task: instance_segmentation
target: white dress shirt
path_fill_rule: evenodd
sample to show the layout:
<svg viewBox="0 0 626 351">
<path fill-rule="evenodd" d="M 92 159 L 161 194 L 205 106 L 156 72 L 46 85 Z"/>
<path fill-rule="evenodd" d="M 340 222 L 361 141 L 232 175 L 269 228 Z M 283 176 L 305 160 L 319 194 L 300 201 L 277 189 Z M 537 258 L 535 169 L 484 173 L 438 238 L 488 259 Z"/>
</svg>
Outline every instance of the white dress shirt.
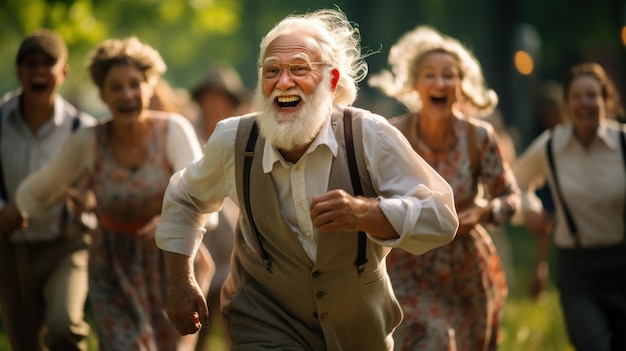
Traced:
<svg viewBox="0 0 626 351">
<path fill-rule="evenodd" d="M 603 120 L 590 146 L 586 148 L 575 138 L 571 124 L 558 125 L 554 130 L 553 139 L 553 152 L 558 181 L 566 203 L 577 226 L 582 247 L 597 247 L 618 244 L 623 240 L 624 231 L 623 214 L 626 186 L 625 166 L 623 161 L 619 143 L 619 130 L 625 128 L 613 120 Z M 522 195 L 522 209 L 526 211 L 541 212 L 543 208 L 541 202 L 533 192 L 548 180 L 556 206 L 554 241 L 559 248 L 574 248 L 575 241 L 569 230 L 559 199 L 555 192 L 555 188 L 546 153 L 546 144 L 550 134 L 549 130 L 538 137 L 519 158 L 515 163 L 514 170 Z"/>
<path fill-rule="evenodd" d="M 458 226 L 451 187 L 422 159 L 417 155 L 401 133 L 380 116 L 371 114 L 363 118 L 363 141 L 365 158 L 375 191 L 379 194 L 380 207 L 400 237 L 395 240 L 382 241 L 370 235 L 370 239 L 389 247 L 400 247 L 417 254 L 439 246 L 451 240 L 454 229 L 441 230 L 442 226 L 449 223 Z M 229 197 L 239 206 L 236 186 L 235 163 L 235 145 L 239 119 L 235 117 L 220 122 L 204 149 L 204 157 L 173 176 L 165 196 L 162 221 L 157 230 L 157 245 L 162 249 L 190 256 L 194 254 L 203 238 L 202 213 L 218 210 L 224 197 Z M 330 115 L 320 132 L 301 159 L 295 164 L 286 161 L 272 145 L 266 142 L 262 160 L 264 172 L 271 174 L 284 218 L 294 231 L 311 261 L 315 263 L 317 230 L 312 224 L 309 207 L 313 197 L 326 193 L 329 180 L 329 172 L 333 157 L 337 155 L 338 145 L 330 125 Z M 245 241 L 253 248 L 254 237 L 244 225 L 243 233 Z"/>
</svg>

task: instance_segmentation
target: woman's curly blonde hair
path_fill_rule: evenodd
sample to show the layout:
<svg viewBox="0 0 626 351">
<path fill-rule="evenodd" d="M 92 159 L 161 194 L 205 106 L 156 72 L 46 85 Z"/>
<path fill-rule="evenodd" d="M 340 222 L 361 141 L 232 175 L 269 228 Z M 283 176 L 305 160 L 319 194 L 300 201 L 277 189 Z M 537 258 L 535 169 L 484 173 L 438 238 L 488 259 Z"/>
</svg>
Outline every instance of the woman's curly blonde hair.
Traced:
<svg viewBox="0 0 626 351">
<path fill-rule="evenodd" d="M 385 94 L 402 102 L 411 112 L 418 112 L 422 107 L 422 102 L 415 88 L 415 81 L 418 75 L 419 64 L 426 55 L 435 52 L 448 53 L 456 59 L 460 73 L 462 97 L 461 102 L 465 110 L 471 108 L 474 113 L 480 116 L 485 116 L 491 114 L 497 105 L 498 101 L 497 94 L 486 86 L 479 62 L 469 50 L 457 40 L 451 37 L 441 34 L 433 28 L 428 26 L 419 26 L 404 35 L 391 47 L 388 59 L 392 71 L 384 70 L 380 73 L 371 77 L 368 81 L 369 85 L 380 88 Z"/>
<path fill-rule="evenodd" d="M 157 82 L 160 76 L 165 72 L 167 67 L 158 51 L 147 44 L 143 43 L 136 37 L 133 36 L 125 39 L 105 39 L 99 46 L 94 49 L 89 58 L 88 69 L 92 80 L 99 89 L 103 88 L 105 79 L 110 69 L 115 66 L 122 65 L 130 65 L 136 68 L 143 73 L 148 83 L 153 87 Z"/>
</svg>

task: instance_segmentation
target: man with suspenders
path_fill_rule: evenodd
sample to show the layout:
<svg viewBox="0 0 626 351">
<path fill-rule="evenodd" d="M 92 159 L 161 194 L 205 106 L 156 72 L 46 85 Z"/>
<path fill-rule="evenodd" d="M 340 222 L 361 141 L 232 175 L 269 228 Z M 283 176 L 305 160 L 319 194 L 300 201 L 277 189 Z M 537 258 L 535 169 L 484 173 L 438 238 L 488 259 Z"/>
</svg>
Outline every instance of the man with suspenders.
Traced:
<svg viewBox="0 0 626 351">
<path fill-rule="evenodd" d="M 13 201 L 19 183 L 31 173 L 45 165 L 57 152 L 65 140 L 79 127 L 95 125 L 96 118 L 78 110 L 58 94 L 67 74 L 67 48 L 62 38 L 55 32 L 48 30 L 38 30 L 26 37 L 20 45 L 16 61 L 18 79 L 21 87 L 15 91 L 5 94 L 0 103 L 0 287 L 0 308 L 2 321 L 13 350 L 43 350 L 44 346 L 50 350 L 86 350 L 89 326 L 84 320 L 83 312 L 88 290 L 87 279 L 88 246 L 89 240 L 87 229 L 81 226 L 63 202 L 59 203 L 44 217 L 24 222 Z"/>
<path fill-rule="evenodd" d="M 259 81 L 255 97 L 256 113 L 221 121 L 204 148 L 204 157 L 173 176 L 165 195 L 161 221 L 156 234 L 157 245 L 167 252 L 171 288 L 167 311 L 170 320 L 181 334 L 190 334 L 207 325 L 208 311 L 204 297 L 193 278 L 193 256 L 203 236 L 202 221 L 207 213 L 219 210 L 225 196 L 234 201 L 241 211 L 231 262 L 231 272 L 222 288 L 221 313 L 234 351 L 287 350 L 393 350 L 392 332 L 400 323 L 402 315 L 392 290 L 385 263 L 390 247 L 400 247 L 418 255 L 453 240 L 458 224 L 451 188 L 412 148 L 403 136 L 381 116 L 350 106 L 356 98 L 357 83 L 368 69 L 361 56 L 357 31 L 340 10 L 320 10 L 300 16 L 291 16 L 278 23 L 262 40 L 258 63 Z"/>
</svg>

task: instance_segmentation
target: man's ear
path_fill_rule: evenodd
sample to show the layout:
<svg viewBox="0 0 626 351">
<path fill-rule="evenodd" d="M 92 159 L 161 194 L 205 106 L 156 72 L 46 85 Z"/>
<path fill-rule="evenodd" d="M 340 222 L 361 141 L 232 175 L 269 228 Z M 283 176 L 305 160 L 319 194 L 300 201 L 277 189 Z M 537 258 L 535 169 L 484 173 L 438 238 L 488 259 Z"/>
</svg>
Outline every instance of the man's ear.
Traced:
<svg viewBox="0 0 626 351">
<path fill-rule="evenodd" d="M 339 80 L 340 75 L 338 70 L 337 69 L 333 69 L 331 72 L 332 77 L 331 82 L 331 90 L 334 91 L 335 91 L 337 85 Z"/>
</svg>

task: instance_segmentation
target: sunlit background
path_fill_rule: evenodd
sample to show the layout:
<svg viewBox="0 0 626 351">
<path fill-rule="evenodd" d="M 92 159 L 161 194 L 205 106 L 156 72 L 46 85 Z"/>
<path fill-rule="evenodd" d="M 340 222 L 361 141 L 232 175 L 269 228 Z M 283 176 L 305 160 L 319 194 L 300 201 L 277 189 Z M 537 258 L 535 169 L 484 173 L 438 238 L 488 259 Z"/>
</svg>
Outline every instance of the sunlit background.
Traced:
<svg viewBox="0 0 626 351">
<path fill-rule="evenodd" d="M 174 87 L 187 89 L 197 82 L 212 62 L 229 62 L 240 72 L 245 83 L 252 89 L 256 83 L 255 61 L 260 38 L 277 20 L 291 13 L 302 13 L 309 9 L 339 6 L 360 27 L 364 51 L 379 52 L 367 58 L 372 73 L 385 67 L 389 48 L 400 35 L 420 24 L 433 25 L 442 32 L 458 38 L 475 52 L 482 64 L 488 84 L 498 92 L 501 102 L 499 107 L 506 125 L 516 130 L 518 146 L 523 148 L 534 135 L 534 103 L 544 81 L 559 81 L 569 65 L 586 60 L 593 60 L 602 64 L 613 77 L 619 89 L 623 93 L 626 78 L 626 3 L 622 0 L 575 1 L 559 0 L 426 0 L 416 1 L 394 0 L 365 2 L 360 0 L 314 1 L 254 0 L 2 0 L 0 6 L 0 91 L 7 91 L 16 87 L 14 59 L 21 37 L 39 27 L 52 28 L 60 32 L 70 46 L 71 71 L 63 92 L 68 98 L 98 116 L 106 113 L 84 71 L 86 55 L 97 43 L 106 38 L 134 35 L 159 49 L 169 67 L 165 77 Z M 403 112 L 402 107 L 361 83 L 360 97 L 356 104 L 388 116 Z"/>
</svg>

